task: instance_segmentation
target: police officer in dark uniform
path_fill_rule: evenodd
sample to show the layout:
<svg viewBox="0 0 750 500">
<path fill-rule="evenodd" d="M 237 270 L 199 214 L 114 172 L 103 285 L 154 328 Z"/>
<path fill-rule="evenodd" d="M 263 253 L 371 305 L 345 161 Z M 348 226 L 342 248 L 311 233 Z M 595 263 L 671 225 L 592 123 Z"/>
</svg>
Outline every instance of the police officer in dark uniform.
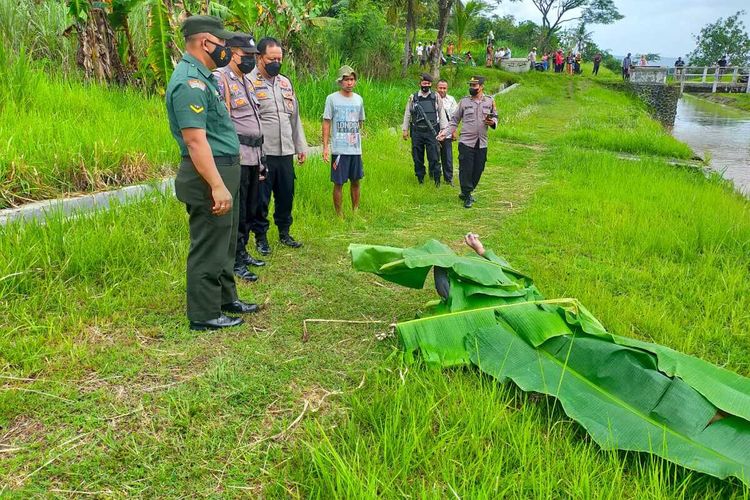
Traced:
<svg viewBox="0 0 750 500">
<path fill-rule="evenodd" d="M 441 97 L 431 89 L 433 79 L 431 75 L 425 73 L 421 75 L 420 91 L 410 96 L 407 103 L 402 124 L 402 133 L 405 141 L 411 134 L 412 146 L 412 153 L 415 174 L 420 184 L 424 182 L 425 173 L 424 157 L 426 152 L 430 175 L 436 186 L 440 186 L 441 170 L 437 135 L 447 128 L 448 124 Z"/>
<path fill-rule="evenodd" d="M 234 272 L 236 277 L 251 282 L 258 280 L 258 276 L 247 269 L 249 265 L 260 267 L 265 266 L 265 262 L 254 258 L 246 250 L 252 223 L 258 209 L 260 179 L 265 177 L 265 169 L 262 150 L 263 138 L 261 128 L 259 104 L 246 75 L 255 68 L 255 56 L 258 52 L 253 38 L 250 34 L 239 33 L 234 37 L 226 42 L 232 53 L 232 59 L 227 66 L 216 69 L 213 74 L 217 81 L 220 95 L 226 106 L 236 129 L 240 145 L 241 180 L 239 194 L 239 227 Z"/>
<path fill-rule="evenodd" d="M 171 131 L 180 148 L 182 159 L 175 181 L 176 197 L 185 204 L 189 218 L 190 244 L 187 262 L 187 312 L 191 330 L 217 329 L 243 324 L 242 318 L 226 316 L 224 312 L 244 314 L 258 311 L 258 305 L 244 303 L 238 299 L 233 272 L 237 239 L 238 218 L 238 205 L 232 202 L 238 197 L 240 179 L 239 146 L 237 135 L 226 108 L 219 97 L 217 84 L 210 70 L 227 65 L 231 58 L 231 53 L 224 43 L 235 34 L 224 29 L 222 21 L 214 16 L 191 16 L 183 22 L 182 31 L 186 41 L 186 52 L 173 73 L 166 91 L 166 106 Z"/>
</svg>

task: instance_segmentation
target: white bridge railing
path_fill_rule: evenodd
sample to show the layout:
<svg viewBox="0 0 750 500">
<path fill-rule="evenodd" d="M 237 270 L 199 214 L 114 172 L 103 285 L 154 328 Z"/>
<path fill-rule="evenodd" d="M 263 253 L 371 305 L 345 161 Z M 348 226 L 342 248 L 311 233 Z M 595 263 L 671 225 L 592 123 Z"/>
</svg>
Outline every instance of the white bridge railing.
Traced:
<svg viewBox="0 0 750 500">
<path fill-rule="evenodd" d="M 681 92 L 686 85 L 710 88 L 712 93 L 716 93 L 719 87 L 750 93 L 750 68 L 746 67 L 734 66 L 718 67 L 720 66 L 686 66 L 681 68 L 677 67 L 669 69 L 669 73 L 675 80 L 680 82 Z"/>
</svg>

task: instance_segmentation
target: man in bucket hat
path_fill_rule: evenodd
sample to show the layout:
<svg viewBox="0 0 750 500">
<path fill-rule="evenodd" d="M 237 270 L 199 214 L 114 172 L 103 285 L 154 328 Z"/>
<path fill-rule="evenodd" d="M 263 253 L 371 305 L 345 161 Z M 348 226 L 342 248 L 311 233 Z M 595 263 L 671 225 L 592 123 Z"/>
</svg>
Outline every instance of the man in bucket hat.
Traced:
<svg viewBox="0 0 750 500">
<path fill-rule="evenodd" d="M 339 69 L 337 80 L 340 90 L 327 96 L 323 114 L 322 134 L 323 142 L 323 160 L 331 163 L 331 180 L 334 184 L 333 193 L 333 203 L 337 215 L 342 216 L 342 196 L 343 186 L 347 181 L 351 181 L 351 194 L 352 208 L 355 212 L 359 208 L 360 192 L 360 180 L 364 177 L 362 158 L 361 135 L 361 128 L 365 118 L 365 114 L 362 97 L 353 92 L 357 79 L 356 72 L 349 66 L 344 65 Z"/>
</svg>

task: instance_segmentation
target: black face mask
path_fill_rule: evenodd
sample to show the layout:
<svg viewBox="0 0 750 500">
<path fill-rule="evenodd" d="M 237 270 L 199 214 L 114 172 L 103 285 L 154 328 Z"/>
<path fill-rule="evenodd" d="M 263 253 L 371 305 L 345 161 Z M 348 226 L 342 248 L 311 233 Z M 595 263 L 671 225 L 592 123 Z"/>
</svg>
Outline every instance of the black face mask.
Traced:
<svg viewBox="0 0 750 500">
<path fill-rule="evenodd" d="M 244 74 L 252 72 L 255 67 L 255 60 L 254 56 L 250 55 L 243 55 L 239 64 L 237 65 L 239 70 Z"/>
<path fill-rule="evenodd" d="M 280 74 L 281 66 L 281 62 L 276 61 L 272 61 L 272 62 L 265 64 L 265 70 L 267 74 L 271 77 L 275 77 L 279 75 Z"/>
<path fill-rule="evenodd" d="M 426 93 L 430 91 L 431 87 L 429 86 L 421 86 L 421 88 L 422 92 Z"/>
<path fill-rule="evenodd" d="M 469 88 L 469 93 L 471 96 L 475 96 L 478 95 L 479 91 L 479 89 L 477 88 Z"/>
<path fill-rule="evenodd" d="M 210 57 L 215 64 L 217 68 L 219 68 L 227 66 L 231 60 L 232 55 L 230 50 L 223 46 L 217 44 L 209 40 L 205 40 L 214 45 L 214 49 L 208 53 Z"/>
</svg>

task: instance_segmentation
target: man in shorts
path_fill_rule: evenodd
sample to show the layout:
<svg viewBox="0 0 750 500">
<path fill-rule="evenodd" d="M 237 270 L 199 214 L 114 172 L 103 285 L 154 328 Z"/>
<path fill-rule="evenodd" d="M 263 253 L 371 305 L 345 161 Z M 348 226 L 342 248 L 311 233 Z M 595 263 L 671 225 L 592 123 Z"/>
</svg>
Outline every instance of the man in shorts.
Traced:
<svg viewBox="0 0 750 500">
<path fill-rule="evenodd" d="M 356 82 L 356 73 L 351 67 L 345 65 L 339 69 L 337 81 L 340 87 L 339 91 L 327 96 L 323 116 L 322 132 L 323 144 L 323 160 L 331 163 L 331 180 L 334 184 L 333 193 L 333 203 L 337 215 L 342 216 L 342 188 L 347 181 L 351 181 L 351 193 L 352 207 L 355 211 L 359 208 L 360 194 L 360 181 L 364 176 L 362 159 L 361 140 L 361 131 L 365 115 L 362 97 L 353 92 Z"/>
</svg>

